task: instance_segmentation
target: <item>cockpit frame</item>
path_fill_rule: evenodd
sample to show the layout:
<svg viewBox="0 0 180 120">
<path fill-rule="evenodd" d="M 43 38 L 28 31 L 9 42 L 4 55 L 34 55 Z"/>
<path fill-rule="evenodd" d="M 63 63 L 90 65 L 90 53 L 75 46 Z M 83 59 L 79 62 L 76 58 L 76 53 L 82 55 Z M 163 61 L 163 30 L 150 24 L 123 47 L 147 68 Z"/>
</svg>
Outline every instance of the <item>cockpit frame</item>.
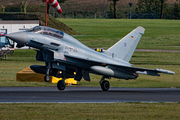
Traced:
<svg viewBox="0 0 180 120">
<path fill-rule="evenodd" d="M 48 27 L 44 26 L 36 26 L 30 29 L 26 30 L 26 32 L 32 32 L 41 34 L 46 35 L 47 35 L 58 38 L 59 39 L 63 38 L 64 37 L 64 33 L 62 31 Z"/>
</svg>

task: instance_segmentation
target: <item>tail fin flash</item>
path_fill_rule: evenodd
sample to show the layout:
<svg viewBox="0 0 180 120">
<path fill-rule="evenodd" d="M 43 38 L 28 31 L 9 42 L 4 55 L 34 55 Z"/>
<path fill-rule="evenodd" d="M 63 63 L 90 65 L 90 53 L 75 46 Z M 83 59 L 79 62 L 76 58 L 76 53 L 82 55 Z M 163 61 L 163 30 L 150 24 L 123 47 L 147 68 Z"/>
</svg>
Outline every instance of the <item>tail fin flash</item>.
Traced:
<svg viewBox="0 0 180 120">
<path fill-rule="evenodd" d="M 144 28 L 139 26 L 119 41 L 107 50 L 109 52 L 113 54 L 114 56 L 114 58 L 122 59 L 128 62 L 129 62 L 135 50 L 142 35 L 142 33 L 143 35 L 145 30 Z"/>
</svg>

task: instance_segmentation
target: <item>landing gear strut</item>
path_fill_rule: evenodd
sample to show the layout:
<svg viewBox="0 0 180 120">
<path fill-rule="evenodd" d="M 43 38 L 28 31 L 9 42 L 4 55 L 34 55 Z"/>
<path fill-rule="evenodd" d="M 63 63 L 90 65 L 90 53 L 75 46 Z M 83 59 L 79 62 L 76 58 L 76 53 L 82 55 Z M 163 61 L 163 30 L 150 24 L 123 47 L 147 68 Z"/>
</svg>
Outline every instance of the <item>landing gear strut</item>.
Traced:
<svg viewBox="0 0 180 120">
<path fill-rule="evenodd" d="M 45 74 L 44 80 L 45 82 L 49 82 L 50 80 L 50 78 L 48 74 L 46 76 Z"/>
<path fill-rule="evenodd" d="M 46 74 L 44 78 L 45 83 L 46 82 L 49 82 L 50 80 L 49 73 L 51 66 L 50 62 L 49 64 L 48 62 L 46 67 L 47 69 Z"/>
<path fill-rule="evenodd" d="M 103 76 L 100 82 L 101 88 L 103 91 L 108 91 L 110 87 L 110 85 L 108 81 L 104 80 L 106 78 Z"/>
</svg>

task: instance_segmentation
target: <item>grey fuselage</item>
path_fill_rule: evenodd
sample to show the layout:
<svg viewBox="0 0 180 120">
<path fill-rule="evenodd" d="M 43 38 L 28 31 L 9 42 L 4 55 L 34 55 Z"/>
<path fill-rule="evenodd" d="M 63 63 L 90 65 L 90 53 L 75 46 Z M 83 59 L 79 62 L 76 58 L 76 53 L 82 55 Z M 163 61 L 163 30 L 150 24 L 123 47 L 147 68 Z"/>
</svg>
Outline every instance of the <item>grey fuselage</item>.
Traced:
<svg viewBox="0 0 180 120">
<path fill-rule="evenodd" d="M 172 71 L 161 69 L 155 69 L 155 70 L 143 68 L 133 67 L 129 62 L 136 48 L 141 37 L 145 30 L 144 28 L 139 26 L 128 34 L 123 38 L 116 43 L 107 50 L 101 50 L 101 52 L 98 52 L 86 46 L 71 36 L 63 32 L 49 27 L 41 26 L 37 26 L 24 32 L 13 33 L 5 36 L 18 43 L 17 46 L 21 47 L 25 45 L 38 49 L 37 51 L 36 58 L 39 61 L 44 61 L 46 64 L 46 66 L 31 66 L 32 70 L 38 73 L 46 74 L 46 76 L 50 74 L 57 77 L 66 76 L 74 76 L 74 79 L 80 81 L 82 77 L 86 80 L 90 81 L 89 73 L 99 74 L 103 76 L 103 79 L 113 77 L 124 79 L 134 79 L 138 77 L 138 74 L 144 74 L 154 76 L 161 76 L 157 73 L 172 74 L 176 74 Z M 62 75 L 58 74 L 62 73 Z M 73 73 L 76 72 L 76 74 Z"/>
<path fill-rule="evenodd" d="M 66 72 L 70 76 L 74 75 L 73 71 L 76 72 L 75 79 L 80 81 L 82 77 L 86 80 L 90 81 L 89 73 L 92 73 L 102 75 L 107 78 L 114 77 L 124 79 L 134 79 L 138 77 L 136 68 L 132 69 L 132 66 L 129 61 L 141 37 L 144 32 L 144 28 L 139 27 L 134 30 L 125 37 L 114 45 L 108 50 L 102 50 L 101 53 L 91 49 L 86 46 L 71 36 L 63 32 L 49 27 L 41 26 L 37 26 L 24 32 L 13 33 L 5 36 L 11 39 L 18 43 L 19 47 L 26 45 L 40 50 L 37 51 L 36 59 L 40 61 L 44 61 L 46 64 L 45 69 L 41 66 L 31 66 L 31 69 L 38 73 L 42 73 L 47 75 L 51 73 L 50 68 L 54 69 L 53 75 L 60 76 L 57 70 L 63 70 L 63 75 L 61 76 L 66 76 Z M 46 72 L 41 72 L 46 70 Z"/>
<path fill-rule="evenodd" d="M 60 39 L 48 35 L 38 34 L 39 33 L 26 32 L 28 36 L 28 38 L 27 45 L 41 50 L 46 50 L 48 49 L 53 51 L 58 55 L 54 55 L 55 60 L 64 60 L 64 55 L 70 55 L 75 56 L 79 58 L 82 58 L 96 61 L 100 61 L 100 62 L 105 64 L 107 63 L 111 63 L 119 65 L 128 66 L 132 66 L 128 62 L 114 58 L 112 58 L 112 56 L 101 53 L 94 50 L 86 46 L 71 36 L 65 33 L 64 32 L 64 37 Z M 42 44 L 38 44 L 35 42 L 33 41 L 39 41 L 37 42 Z M 70 61 L 71 63 L 75 62 L 76 65 L 76 61 Z M 58 47 L 56 46 L 59 45 Z"/>
</svg>

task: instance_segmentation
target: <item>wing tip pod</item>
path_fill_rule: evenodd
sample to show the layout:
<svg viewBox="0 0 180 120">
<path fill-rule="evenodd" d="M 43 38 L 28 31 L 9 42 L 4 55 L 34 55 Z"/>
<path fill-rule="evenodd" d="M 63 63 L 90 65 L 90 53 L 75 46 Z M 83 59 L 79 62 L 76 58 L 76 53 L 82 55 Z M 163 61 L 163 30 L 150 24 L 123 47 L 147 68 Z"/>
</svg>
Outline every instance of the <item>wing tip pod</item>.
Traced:
<svg viewBox="0 0 180 120">
<path fill-rule="evenodd" d="M 139 26 L 134 30 L 136 30 L 140 32 L 142 34 L 144 34 L 145 29 L 143 27 Z"/>
<path fill-rule="evenodd" d="M 161 73 L 174 75 L 176 73 L 174 72 L 169 70 L 161 69 L 158 68 L 154 70 L 156 70 L 156 71 Z"/>
</svg>

